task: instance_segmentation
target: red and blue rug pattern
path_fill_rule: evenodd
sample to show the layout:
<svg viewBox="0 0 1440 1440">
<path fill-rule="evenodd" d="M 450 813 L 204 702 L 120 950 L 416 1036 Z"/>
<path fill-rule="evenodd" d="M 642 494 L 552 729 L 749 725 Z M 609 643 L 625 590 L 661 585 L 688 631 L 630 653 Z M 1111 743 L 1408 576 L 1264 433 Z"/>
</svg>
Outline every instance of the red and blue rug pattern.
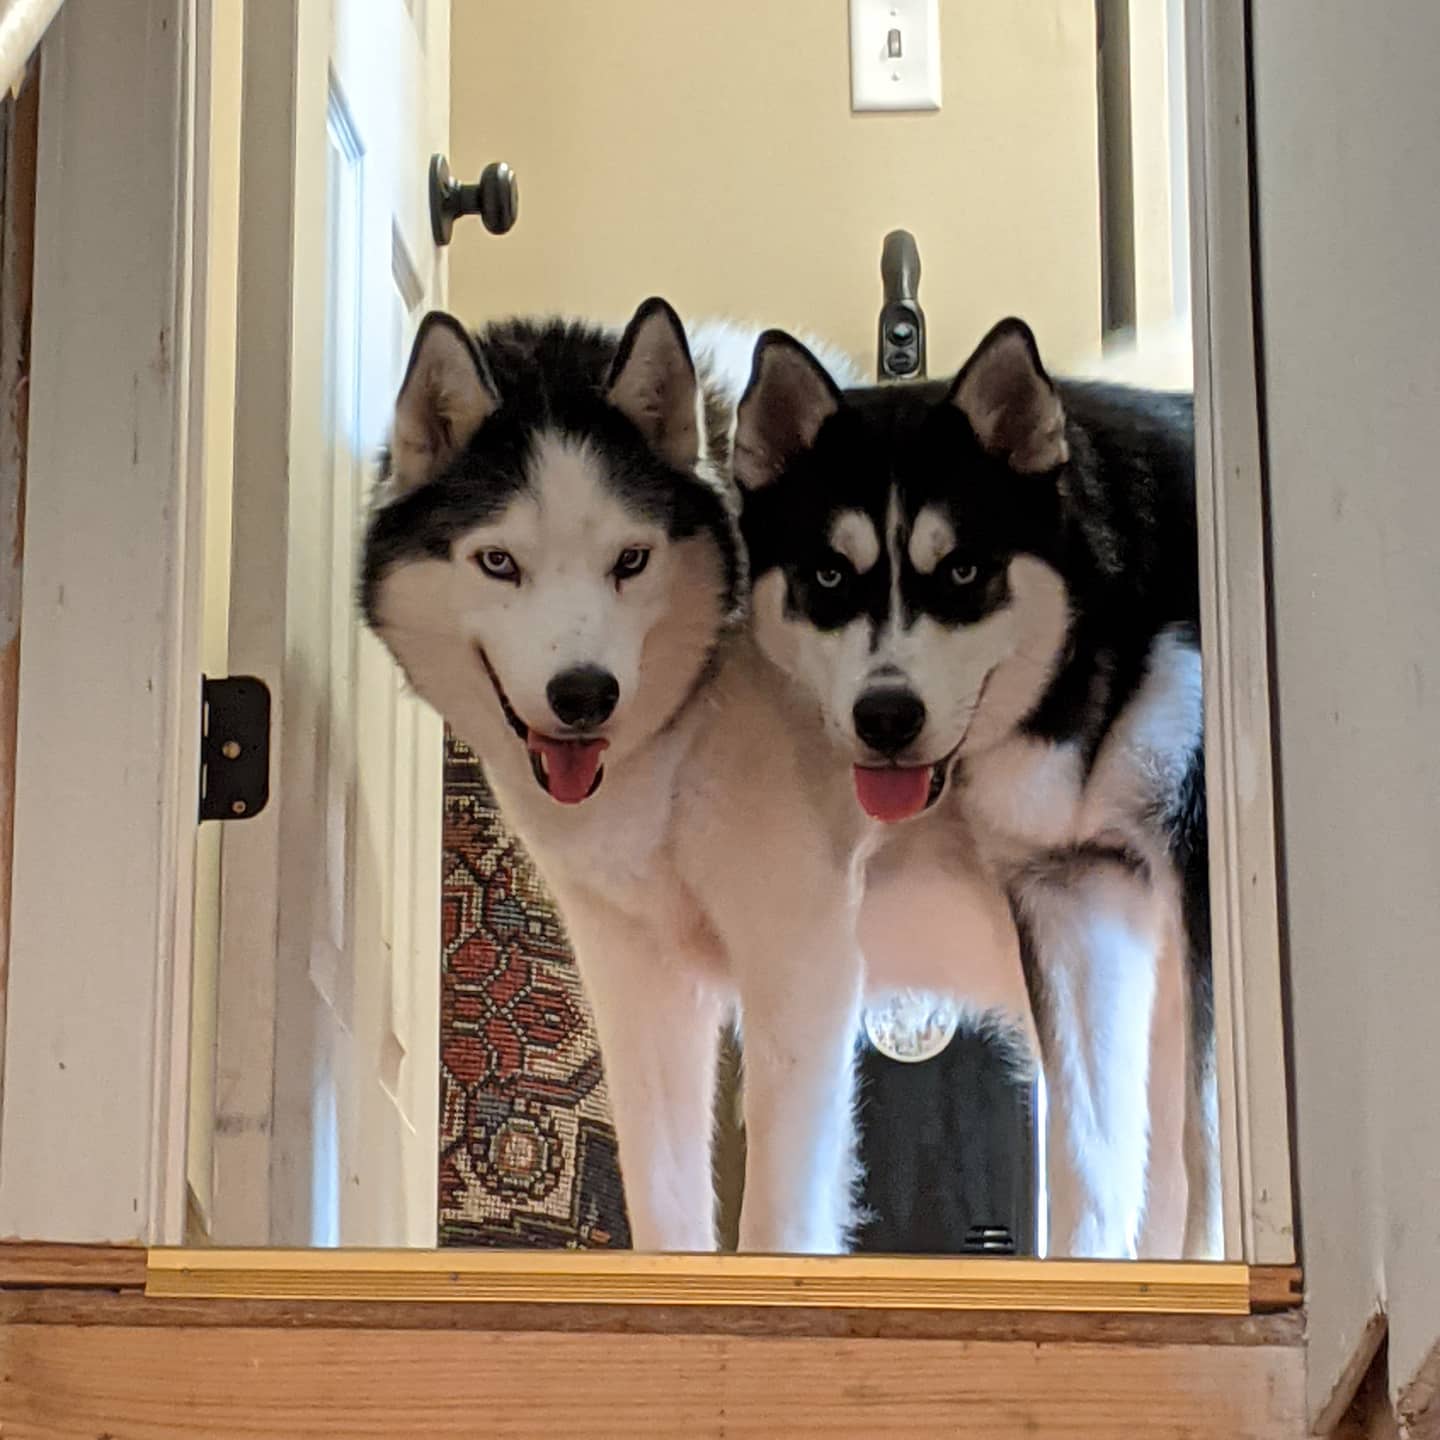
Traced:
<svg viewBox="0 0 1440 1440">
<path fill-rule="evenodd" d="M 452 736 L 446 748 L 442 938 L 439 1242 L 442 1246 L 533 1248 L 627 1247 L 629 1234 L 599 1050 L 569 946 L 557 916 L 521 846 L 506 830 L 477 758 Z"/>
</svg>

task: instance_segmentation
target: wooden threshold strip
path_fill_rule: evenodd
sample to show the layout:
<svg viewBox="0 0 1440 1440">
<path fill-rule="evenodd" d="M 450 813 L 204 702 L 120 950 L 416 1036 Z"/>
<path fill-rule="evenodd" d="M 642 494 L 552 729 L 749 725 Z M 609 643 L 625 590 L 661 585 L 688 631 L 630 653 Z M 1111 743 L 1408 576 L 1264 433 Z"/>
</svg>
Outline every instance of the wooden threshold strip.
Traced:
<svg viewBox="0 0 1440 1440">
<path fill-rule="evenodd" d="M 1301 1303 L 1299 1267 L 892 1257 L 637 1256 L 626 1252 L 562 1252 L 165 1249 L 147 1252 L 143 1247 L 0 1242 L 0 1290 L 144 1291 L 153 1298 L 417 1304 L 483 1302 L 499 1305 L 651 1307 L 658 1312 L 700 1308 L 827 1308 L 849 1311 L 1235 1315 L 1296 1309 Z"/>
<path fill-rule="evenodd" d="M 852 1309 L 1056 1311 L 1078 1313 L 1243 1315 L 1251 1311 L 1251 1271 L 1242 1264 L 890 1257 L 786 1257 L 719 1255 L 641 1255 L 613 1252 L 571 1252 L 156 1249 L 150 1252 L 145 1294 L 168 1298 L 435 1301 L 694 1306 L 842 1307 Z"/>
</svg>

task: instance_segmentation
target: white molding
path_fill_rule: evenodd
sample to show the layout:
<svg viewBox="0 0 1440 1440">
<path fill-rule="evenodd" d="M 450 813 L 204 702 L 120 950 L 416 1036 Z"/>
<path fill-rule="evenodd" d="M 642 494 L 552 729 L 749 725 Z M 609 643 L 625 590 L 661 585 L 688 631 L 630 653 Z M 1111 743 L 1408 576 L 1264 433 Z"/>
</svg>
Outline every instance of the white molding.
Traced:
<svg viewBox="0 0 1440 1440">
<path fill-rule="evenodd" d="M 301 324 L 311 313 L 299 296 L 320 291 L 324 270 L 324 173 L 295 176 L 296 157 L 323 159 L 324 145 L 297 127 L 325 123 L 324 76 L 330 18 L 329 5 L 275 0 L 265 25 L 246 25 L 243 79 L 232 557 L 243 557 L 246 585 L 230 590 L 229 660 L 232 673 L 259 675 L 271 688 L 271 798 L 265 812 L 226 832 L 222 863 L 215 1106 L 213 1238 L 224 1243 L 269 1243 L 287 1218 L 275 1214 L 270 1185 L 276 1150 L 276 1034 L 282 953 L 301 954 L 282 930 L 284 917 L 304 908 L 287 902 L 287 878 L 276 866 L 284 835 L 305 817 L 286 794 L 285 777 L 306 775 L 306 756 L 286 749 L 286 693 L 289 574 L 290 477 L 293 470 L 320 475 L 325 467 L 317 417 L 322 413 L 323 337 Z M 312 419 L 310 427 L 291 426 L 292 412 Z"/>
<path fill-rule="evenodd" d="M 13 916 L 3 1115 L 0 1126 L 0 1234 L 59 1240 L 158 1241 L 180 1238 L 183 1203 L 189 920 L 197 787 L 196 532 L 189 445 L 190 225 L 193 0 L 67 5 L 43 44 L 26 543 L 18 723 Z"/>
<path fill-rule="evenodd" d="M 156 995 L 156 1034 L 169 1037 L 165 1063 L 156 1065 L 154 1142 L 163 1161 L 155 1166 L 154 1233 L 184 1236 L 191 1194 L 187 1174 L 192 1027 L 191 1020 L 197 849 L 197 806 L 204 613 L 205 483 L 204 421 L 206 385 L 208 264 L 211 202 L 210 143 L 213 117 L 211 19 L 214 0 L 184 0 L 188 30 L 186 53 L 189 141 L 184 153 L 189 172 L 181 233 L 186 257 L 184 290 L 186 363 L 179 372 L 187 382 L 178 417 L 182 444 L 177 468 L 183 489 L 179 575 L 180 666 L 172 720 L 176 763 L 168 783 L 181 798 L 167 837 L 172 843 L 175 873 L 169 896 L 174 944 L 169 986 Z"/>
<path fill-rule="evenodd" d="M 1265 520 L 1252 281 L 1245 8 L 1228 0 L 1190 0 L 1187 17 L 1193 295 L 1195 324 L 1196 467 L 1203 646 L 1212 923 L 1227 1253 L 1253 1264 L 1291 1263 L 1295 1253 L 1279 929 L 1269 663 Z"/>
</svg>

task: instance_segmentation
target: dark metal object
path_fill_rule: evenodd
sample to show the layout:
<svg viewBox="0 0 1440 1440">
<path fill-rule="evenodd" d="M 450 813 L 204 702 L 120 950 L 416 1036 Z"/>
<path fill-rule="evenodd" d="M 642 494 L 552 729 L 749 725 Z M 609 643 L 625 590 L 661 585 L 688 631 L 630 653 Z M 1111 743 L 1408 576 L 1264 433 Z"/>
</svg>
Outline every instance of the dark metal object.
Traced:
<svg viewBox="0 0 1440 1440">
<path fill-rule="evenodd" d="M 269 776 L 271 695 L 266 684 L 255 677 L 244 676 L 219 679 L 203 678 L 199 820 L 247 820 L 263 810 L 268 800 Z"/>
<path fill-rule="evenodd" d="M 487 231 L 497 235 L 507 233 L 514 226 L 518 213 L 518 181 L 512 168 L 506 162 L 493 162 L 485 168 L 476 184 L 464 184 L 453 178 L 446 156 L 438 153 L 432 156 L 429 174 L 429 204 L 433 240 L 438 247 L 450 244 L 455 221 L 469 215 L 479 215 Z"/>
<path fill-rule="evenodd" d="M 880 380 L 925 378 L 926 372 L 926 321 L 918 300 L 920 261 L 915 239 L 908 231 L 896 230 L 886 235 L 882 249 L 881 270 L 884 298 L 879 321 L 877 370 Z"/>
<path fill-rule="evenodd" d="M 1098 156 L 1099 163 L 1102 333 L 1107 336 L 1133 331 L 1136 320 L 1136 274 L 1131 89 L 1130 11 L 1128 0 L 1096 0 Z"/>
</svg>

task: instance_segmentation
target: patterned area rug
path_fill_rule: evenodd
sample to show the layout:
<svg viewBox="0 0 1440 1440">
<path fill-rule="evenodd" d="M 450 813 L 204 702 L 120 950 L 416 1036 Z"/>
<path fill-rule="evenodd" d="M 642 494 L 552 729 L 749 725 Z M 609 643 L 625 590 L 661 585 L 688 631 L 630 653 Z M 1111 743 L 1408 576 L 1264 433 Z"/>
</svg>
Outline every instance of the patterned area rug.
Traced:
<svg viewBox="0 0 1440 1440">
<path fill-rule="evenodd" d="M 630 1241 L 597 1041 L 564 932 L 523 850 L 505 829 L 477 759 L 464 745 L 450 737 L 446 750 L 442 943 L 439 1243 L 443 1246 L 534 1248 L 626 1247 Z"/>
</svg>

